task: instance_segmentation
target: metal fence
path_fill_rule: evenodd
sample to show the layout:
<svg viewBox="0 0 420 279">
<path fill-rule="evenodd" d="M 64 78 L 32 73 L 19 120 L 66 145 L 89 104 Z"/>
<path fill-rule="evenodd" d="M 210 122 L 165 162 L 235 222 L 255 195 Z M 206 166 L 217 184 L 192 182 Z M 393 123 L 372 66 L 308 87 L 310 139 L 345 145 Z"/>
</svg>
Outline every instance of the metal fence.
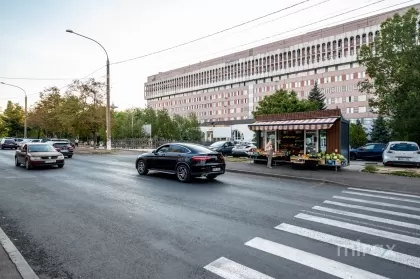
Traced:
<svg viewBox="0 0 420 279">
<path fill-rule="evenodd" d="M 112 148 L 119 149 L 154 149 L 166 143 L 176 142 L 180 142 L 181 141 L 173 140 L 158 139 L 140 138 L 133 138 L 131 139 L 113 139 L 112 142 Z M 188 143 L 192 143 L 199 144 L 207 146 L 211 144 L 213 142 L 195 141 L 188 141 Z M 91 142 L 81 142 L 78 144 L 85 145 L 91 145 Z M 101 142 L 103 146 L 104 145 L 106 144 Z"/>
</svg>

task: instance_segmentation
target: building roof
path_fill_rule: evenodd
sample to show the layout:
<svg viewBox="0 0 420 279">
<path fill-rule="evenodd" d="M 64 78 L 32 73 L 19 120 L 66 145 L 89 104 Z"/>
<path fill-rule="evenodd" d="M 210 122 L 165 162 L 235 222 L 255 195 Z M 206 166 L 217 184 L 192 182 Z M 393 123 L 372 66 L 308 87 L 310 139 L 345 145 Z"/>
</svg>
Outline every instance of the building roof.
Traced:
<svg viewBox="0 0 420 279">
<path fill-rule="evenodd" d="M 255 122 L 255 119 L 245 119 L 243 120 L 233 120 L 223 121 L 205 122 L 200 124 L 201 127 L 212 127 L 214 122 L 214 126 L 227 126 L 243 124 L 250 124 Z"/>
<path fill-rule="evenodd" d="M 180 75 L 204 68 L 223 63 L 228 63 L 243 58 L 265 53 L 276 50 L 280 48 L 286 48 L 303 42 L 310 41 L 328 36 L 327 34 L 340 34 L 347 31 L 356 30 L 361 28 L 380 24 L 382 21 L 396 13 L 403 12 L 413 7 L 420 9 L 420 4 L 412 5 L 370 16 L 325 28 L 321 28 L 315 31 L 305 33 L 285 39 L 262 45 L 249 49 L 237 52 L 200 62 L 190 65 L 155 74 L 148 77 L 147 82 L 162 80 L 164 80 L 175 75 Z"/>
</svg>

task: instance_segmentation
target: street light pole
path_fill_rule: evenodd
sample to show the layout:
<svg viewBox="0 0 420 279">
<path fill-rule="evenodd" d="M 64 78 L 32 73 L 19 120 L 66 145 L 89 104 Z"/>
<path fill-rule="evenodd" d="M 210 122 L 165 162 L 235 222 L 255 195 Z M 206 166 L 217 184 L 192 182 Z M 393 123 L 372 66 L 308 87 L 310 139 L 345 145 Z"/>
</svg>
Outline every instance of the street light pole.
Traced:
<svg viewBox="0 0 420 279">
<path fill-rule="evenodd" d="M 26 91 L 22 88 L 18 86 L 2 82 L 0 82 L 0 84 L 1 84 L 18 88 L 24 92 L 25 96 L 25 107 L 24 124 L 24 138 L 27 138 L 27 96 Z"/>
<path fill-rule="evenodd" d="M 106 50 L 100 43 L 93 39 L 75 32 L 71 30 L 67 29 L 66 32 L 74 34 L 82 37 L 92 41 L 96 43 L 105 51 L 107 58 L 106 64 L 107 72 L 106 85 L 107 91 L 106 118 L 106 148 L 107 150 L 111 150 L 111 118 L 110 111 L 111 113 L 110 94 L 110 64 L 108 54 Z"/>
</svg>

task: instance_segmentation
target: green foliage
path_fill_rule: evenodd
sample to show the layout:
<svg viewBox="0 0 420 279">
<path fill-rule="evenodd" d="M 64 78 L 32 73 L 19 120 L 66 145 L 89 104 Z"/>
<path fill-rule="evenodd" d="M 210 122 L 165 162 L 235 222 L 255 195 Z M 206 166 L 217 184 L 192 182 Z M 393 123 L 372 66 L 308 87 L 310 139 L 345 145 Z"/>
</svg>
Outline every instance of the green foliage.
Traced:
<svg viewBox="0 0 420 279">
<path fill-rule="evenodd" d="M 294 91 L 289 92 L 285 90 L 281 89 L 269 96 L 265 96 L 264 99 L 260 101 L 257 108 L 254 112 L 254 116 L 260 115 L 271 114 L 278 114 L 283 113 L 298 112 L 311 111 L 318 110 L 318 104 L 307 100 L 301 100 L 297 97 L 297 93 Z"/>
<path fill-rule="evenodd" d="M 376 37 L 373 45 L 369 46 L 362 46 L 358 58 L 360 64 L 366 68 L 366 72 L 369 78 L 360 83 L 362 91 L 374 97 L 370 99 L 370 106 L 379 113 L 390 118 L 390 125 L 396 139 L 420 142 L 420 131 L 419 127 L 420 119 L 420 111 L 417 106 L 420 102 L 420 46 L 417 41 L 419 37 L 419 29 L 417 21 L 418 11 L 413 8 L 401 16 L 397 14 L 385 21 L 381 24 L 380 35 Z"/>
<path fill-rule="evenodd" d="M 186 117 L 178 115 L 170 116 L 167 110 L 154 110 L 150 107 L 145 109 L 140 109 L 120 111 L 113 114 L 113 138 L 120 139 L 142 137 L 147 137 L 142 128 L 143 125 L 150 124 L 152 127 L 152 138 L 161 138 L 169 140 L 190 141 L 200 141 L 202 137 L 201 136 L 200 124 L 195 114 L 192 113 Z"/>
<path fill-rule="evenodd" d="M 311 90 L 308 97 L 308 100 L 313 102 L 317 104 L 318 110 L 324 110 L 327 108 L 325 102 L 325 95 L 323 94 L 318 86 L 317 82 L 315 82 L 315 84 L 313 88 Z"/>
<path fill-rule="evenodd" d="M 371 173 L 375 173 L 380 169 L 376 166 L 372 165 L 366 165 L 362 171 L 364 172 Z"/>
<path fill-rule="evenodd" d="M 416 178 L 420 178 L 420 173 L 419 173 L 412 171 L 392 171 L 394 172 L 390 172 L 389 174 L 397 176 L 411 177 Z"/>
<path fill-rule="evenodd" d="M 24 126 L 24 111 L 22 107 L 18 104 L 14 104 L 9 100 L 6 108 L 1 116 L 0 127 L 0 133 L 5 134 L 9 136 L 13 136 L 18 137 L 23 136 Z"/>
<path fill-rule="evenodd" d="M 350 126 L 350 144 L 352 148 L 360 147 L 360 146 L 364 145 L 367 141 L 367 135 L 365 130 L 363 126 L 359 120 L 357 123 L 358 124 L 351 123 Z"/>
<path fill-rule="evenodd" d="M 390 138 L 390 134 L 388 125 L 383 117 L 383 116 L 380 115 L 374 122 L 370 136 L 371 136 L 371 141 L 374 142 L 383 143 L 387 143 L 391 140 Z"/>
</svg>

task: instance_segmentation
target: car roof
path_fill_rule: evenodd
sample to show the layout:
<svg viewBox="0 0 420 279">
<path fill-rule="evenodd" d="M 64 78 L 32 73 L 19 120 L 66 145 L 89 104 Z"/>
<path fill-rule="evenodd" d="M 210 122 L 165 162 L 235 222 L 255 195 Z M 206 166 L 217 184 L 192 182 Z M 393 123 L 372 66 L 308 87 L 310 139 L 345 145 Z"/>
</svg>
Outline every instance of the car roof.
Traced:
<svg viewBox="0 0 420 279">
<path fill-rule="evenodd" d="M 390 144 L 394 144 L 403 143 L 414 144 L 418 144 L 416 142 L 408 141 L 392 141 L 390 142 L 388 143 Z"/>
</svg>

